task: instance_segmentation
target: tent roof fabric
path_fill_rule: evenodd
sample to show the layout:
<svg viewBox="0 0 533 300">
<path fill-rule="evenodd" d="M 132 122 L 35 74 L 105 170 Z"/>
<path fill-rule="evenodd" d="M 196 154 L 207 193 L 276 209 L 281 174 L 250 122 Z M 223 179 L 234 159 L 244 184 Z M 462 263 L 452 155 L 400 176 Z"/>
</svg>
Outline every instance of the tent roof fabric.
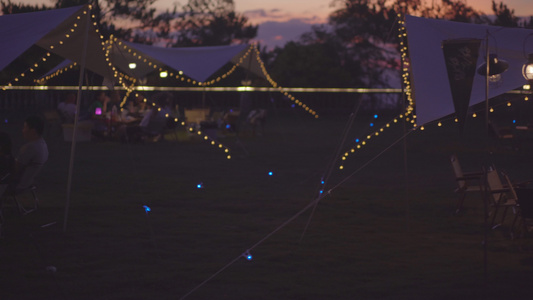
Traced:
<svg viewBox="0 0 533 300">
<path fill-rule="evenodd" d="M 18 14 L 6 15 L 0 16 L 0 45 L 2 45 L 0 60 L 0 70 L 5 67 L 47 34 L 52 30 L 57 27 L 72 15 L 76 13 L 84 7 L 78 6 L 69 8 Z"/>
<path fill-rule="evenodd" d="M 88 6 L 77 6 L 69 8 L 0 16 L 0 45 L 6 45 L 0 51 L 0 71 L 34 44 L 62 57 L 81 64 L 86 31 L 88 35 L 87 58 L 86 65 L 87 69 L 98 73 L 106 77 L 112 77 L 112 71 L 106 61 L 100 36 L 90 22 L 86 21 L 85 17 L 89 17 L 90 13 L 82 14 Z M 58 43 L 63 40 L 63 44 Z M 49 46 L 54 46 L 53 50 Z M 69 38 L 65 37 L 68 33 Z"/>
<path fill-rule="evenodd" d="M 508 28 L 484 25 L 464 23 L 433 19 L 429 19 L 411 16 L 406 16 L 406 23 L 409 52 L 412 75 L 412 83 L 416 105 L 417 123 L 422 125 L 454 113 L 454 108 L 443 52 L 441 46 L 444 40 L 468 38 L 483 40 L 478 58 L 477 66 L 482 65 L 485 59 L 486 41 L 488 36 L 489 52 L 497 54 L 499 58 L 509 62 L 509 69 L 502 74 L 502 80 L 489 86 L 489 98 L 494 97 L 521 86 L 527 82 L 522 75 L 522 66 L 527 60 L 527 53 L 533 52 L 533 36 L 530 43 L 525 43 L 528 37 L 533 34 L 533 30 L 518 28 Z M 471 105 L 485 101 L 485 76 L 475 74 L 470 101 Z"/>
<path fill-rule="evenodd" d="M 166 48 L 127 42 L 122 42 L 127 46 L 138 51 L 163 64 L 178 71 L 182 71 L 186 75 L 191 78 L 200 82 L 205 82 L 210 76 L 235 57 L 240 55 L 250 46 L 246 44 L 226 46 L 200 47 L 172 48 Z"/>
</svg>

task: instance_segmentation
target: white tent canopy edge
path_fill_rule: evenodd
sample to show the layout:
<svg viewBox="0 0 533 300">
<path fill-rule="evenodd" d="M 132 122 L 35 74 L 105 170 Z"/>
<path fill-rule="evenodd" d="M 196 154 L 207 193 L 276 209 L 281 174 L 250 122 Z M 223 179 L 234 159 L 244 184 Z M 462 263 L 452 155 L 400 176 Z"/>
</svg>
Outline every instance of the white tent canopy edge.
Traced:
<svg viewBox="0 0 533 300">
<path fill-rule="evenodd" d="M 522 66 L 527 60 L 527 53 L 533 52 L 533 36 L 530 43 L 526 43 L 529 36 L 533 35 L 533 30 L 518 28 L 510 28 L 448 21 L 444 20 L 430 19 L 411 16 L 406 16 L 407 35 L 412 76 L 411 80 L 416 107 L 417 124 L 422 125 L 454 113 L 454 107 L 443 53 L 441 45 L 444 40 L 470 38 L 485 40 L 488 34 L 489 52 L 497 54 L 500 59 L 506 60 L 509 64 L 508 70 L 503 74 L 500 82 L 489 86 L 489 98 L 497 96 L 528 83 L 522 75 Z M 470 106 L 485 101 L 485 76 L 475 74 L 470 101 Z M 485 41 L 480 47 L 477 65 L 483 64 L 485 59 Z"/>
</svg>

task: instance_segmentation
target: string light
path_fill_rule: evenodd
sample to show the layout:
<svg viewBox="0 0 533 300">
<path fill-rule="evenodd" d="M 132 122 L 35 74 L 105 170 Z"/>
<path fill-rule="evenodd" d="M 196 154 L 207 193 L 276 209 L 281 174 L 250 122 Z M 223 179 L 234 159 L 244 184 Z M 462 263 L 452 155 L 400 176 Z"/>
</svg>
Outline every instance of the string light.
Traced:
<svg viewBox="0 0 533 300">
<path fill-rule="evenodd" d="M 294 97 L 287 92 L 272 79 L 270 75 L 267 71 L 264 63 L 260 57 L 260 53 L 256 46 L 254 45 L 253 44 L 251 48 L 254 50 L 256 56 L 256 60 L 257 60 L 260 66 L 262 72 L 265 77 L 274 88 L 278 88 L 278 91 L 283 94 L 297 105 L 301 107 L 316 118 L 318 118 L 319 117 L 317 113 L 313 110 L 308 107 L 299 100 Z"/>
<path fill-rule="evenodd" d="M 394 124 L 398 123 L 398 119 L 404 119 L 406 123 L 410 123 L 415 129 L 417 126 L 415 121 L 416 117 L 414 113 L 414 101 L 412 97 L 410 79 L 409 66 L 409 62 L 407 59 L 407 47 L 404 45 L 408 44 L 405 40 L 407 35 L 406 32 L 405 23 L 400 13 L 398 16 L 399 32 L 398 36 L 401 40 L 399 44 L 403 47 L 400 48 L 402 65 L 402 75 L 404 87 L 404 93 L 408 100 L 408 104 L 404 113 L 400 114 L 390 122 L 380 128 L 367 136 L 365 140 L 356 139 L 356 144 L 350 148 L 350 151 L 346 151 L 344 155 L 341 157 L 341 161 L 346 161 L 348 156 L 352 153 L 354 153 L 356 149 L 360 149 L 367 144 L 368 141 L 374 136 L 379 136 L 379 132 L 384 132 L 385 128 L 390 128 L 391 123 Z M 339 167 L 340 171 L 344 169 L 342 163 Z M 374 114 L 374 119 L 378 118 L 378 114 Z M 374 123 L 370 123 L 370 127 L 374 127 Z M 420 130 L 424 130 L 423 126 Z"/>
<path fill-rule="evenodd" d="M 18 82 L 19 81 L 21 77 L 25 77 L 28 72 L 32 73 L 41 65 L 38 63 L 34 63 L 33 66 L 28 69 L 22 73 L 18 76 L 12 79 L 12 81 L 1 87 L 4 91 L 5 90 L 5 86 L 11 86 L 13 81 Z M 50 45 L 48 49 L 53 50 L 57 47 L 59 47 L 64 44 L 64 40 L 60 39 L 57 43 L 57 45 Z M 74 33 L 78 23 L 74 23 L 70 29 L 68 30 L 72 33 Z M 44 56 L 39 59 L 39 60 L 43 62 L 46 61 L 46 57 L 50 56 L 50 52 L 47 52 Z M 69 39 L 71 38 L 71 34 L 65 34 L 64 38 Z M 87 10 L 84 10 L 80 13 L 84 14 L 87 14 Z M 79 14 L 76 18 L 78 20 L 82 19 L 80 15 Z M 91 9 L 92 5 L 88 5 L 88 9 Z"/>
<path fill-rule="evenodd" d="M 491 106 L 489 110 L 490 114 L 495 112 L 497 108 L 504 106 L 506 107 L 510 106 L 509 103 L 512 107 L 512 103 L 508 101 Z M 443 122 L 447 120 L 452 120 L 451 116 L 450 118 L 446 119 L 442 119 L 439 121 L 435 121 L 432 123 L 437 122 L 437 126 L 444 126 Z M 484 108 L 481 108 L 477 111 L 472 113 L 472 118 L 474 118 L 478 117 L 478 113 L 484 111 Z M 515 124 L 519 121 L 515 119 L 514 119 L 510 121 L 514 124 Z M 458 123 L 457 118 L 453 118 L 452 122 L 457 123 Z M 523 99 L 525 102 L 528 101 L 527 96 Z M 423 125 L 420 129 L 423 130 L 425 129 Z M 432 122 L 425 124 L 429 126 Z"/>
<path fill-rule="evenodd" d="M 272 86 L 279 89 L 279 91 L 296 104 L 312 115 L 316 118 L 320 117 L 315 111 L 293 96 L 283 90 L 284 89 L 274 81 L 268 73 L 264 64 L 260 57 L 260 53 L 255 45 L 251 45 L 248 49 L 231 68 L 230 70 L 216 78 L 205 82 L 198 82 L 190 78 L 183 77 L 183 71 L 178 71 L 177 75 L 167 70 L 160 69 L 159 72 L 168 72 L 168 75 L 185 82 L 200 86 L 209 86 L 219 82 L 223 79 L 227 78 L 230 75 L 241 65 L 242 65 L 249 56 L 253 55 L 252 52 L 255 54 L 255 58 L 259 64 L 262 72 Z M 131 53 L 133 50 L 115 38 L 112 41 L 124 49 Z M 135 56 L 137 59 L 146 63 L 147 59 L 140 56 Z M 148 66 L 152 66 L 152 62 L 148 62 Z M 157 69 L 157 65 L 153 65 L 153 69 Z"/>
<path fill-rule="evenodd" d="M 114 71 L 113 76 L 118 79 L 119 83 L 126 91 L 126 93 L 121 102 L 119 107 L 123 108 L 125 105 L 129 96 L 134 90 L 137 79 L 128 75 L 118 71 L 115 67 L 112 67 Z M 113 42 L 102 42 L 105 46 L 105 57 L 110 60 L 110 52 L 113 46 Z M 69 69 L 73 68 L 76 64 L 74 63 L 64 69 L 58 71 L 44 78 L 46 80 L 63 73 L 65 69 Z M 212 143 L 210 144 L 216 144 L 212 138 L 198 130 L 197 133 L 199 135 L 203 135 L 204 140 Z M 227 154 L 226 157 L 227 159 L 231 159 L 229 148 L 219 144 L 219 148 L 220 148 Z M 173 118 L 175 123 L 178 124 L 185 125 L 185 122 L 178 119 L 168 114 L 164 116 L 167 118 Z M 119 41 L 111 35 L 110 41 Z M 151 102 L 151 104 L 154 108 L 156 106 L 156 102 Z M 144 97 L 143 102 L 147 103 L 149 101 Z M 108 65 L 112 66 L 111 61 Z M 135 95 L 138 97 L 138 94 Z"/>
</svg>

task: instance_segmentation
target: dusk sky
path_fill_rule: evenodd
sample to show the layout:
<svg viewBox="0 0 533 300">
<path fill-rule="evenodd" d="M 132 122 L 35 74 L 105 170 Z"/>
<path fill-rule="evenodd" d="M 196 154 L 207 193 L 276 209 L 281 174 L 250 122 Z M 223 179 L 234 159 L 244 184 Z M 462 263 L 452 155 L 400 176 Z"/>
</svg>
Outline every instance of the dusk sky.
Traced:
<svg viewBox="0 0 533 300">
<path fill-rule="evenodd" d="M 303 33 L 309 31 L 312 24 L 322 23 L 326 21 L 328 15 L 336 8 L 331 6 L 332 0 L 234 0 L 237 12 L 244 13 L 253 25 L 260 25 L 257 40 L 271 48 L 275 46 L 281 46 L 288 41 L 296 39 Z M 533 16 L 533 0 L 502 0 L 506 5 L 515 11 L 515 15 L 520 16 Z M 491 4 L 492 0 L 467 0 L 466 3 L 476 9 L 488 14 L 492 14 Z M 171 9 L 175 3 L 185 3 L 186 0 L 177 1 L 175 0 L 157 0 L 153 6 L 161 10 Z M 55 0 L 12 0 L 13 2 L 34 3 L 55 3 Z M 426 0 L 427 4 L 439 0 Z M 501 0 L 495 1 L 500 4 Z"/>
</svg>

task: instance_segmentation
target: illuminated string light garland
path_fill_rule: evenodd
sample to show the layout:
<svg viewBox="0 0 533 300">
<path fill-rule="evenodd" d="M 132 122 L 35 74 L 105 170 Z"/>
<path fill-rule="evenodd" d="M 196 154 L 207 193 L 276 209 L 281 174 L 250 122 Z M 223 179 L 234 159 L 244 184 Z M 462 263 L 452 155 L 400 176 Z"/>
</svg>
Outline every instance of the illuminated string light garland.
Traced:
<svg viewBox="0 0 533 300">
<path fill-rule="evenodd" d="M 66 66 L 61 69 L 56 70 L 55 72 L 46 76 L 42 78 L 36 79 L 34 79 L 34 83 L 40 84 L 41 85 L 45 84 L 45 81 L 49 80 L 64 73 L 77 67 L 77 63 L 75 62 L 72 63 Z"/>
<path fill-rule="evenodd" d="M 423 131 L 432 126 L 430 125 L 436 124 L 437 127 L 441 127 L 445 125 L 444 123 L 449 122 L 447 121 L 453 120 L 453 123 L 458 123 L 458 119 L 454 117 L 449 117 L 430 122 L 418 128 Z M 511 101 L 507 101 L 494 105 L 489 106 L 489 113 L 493 113 L 497 112 L 497 109 L 503 107 L 510 107 L 513 105 Z M 467 117 L 474 118 L 475 118 L 479 117 L 478 113 L 483 113 L 485 112 L 485 108 L 479 108 L 468 115 Z M 522 101 L 527 102 L 529 101 L 529 96 L 525 95 Z M 516 123 L 516 120 L 513 120 L 513 123 Z"/>
<path fill-rule="evenodd" d="M 49 50 L 53 50 L 57 47 L 62 47 L 65 43 L 78 28 L 78 23 L 81 19 L 82 15 L 87 15 L 92 8 L 92 4 L 87 6 L 87 10 L 82 10 L 76 17 L 76 22 L 72 24 L 72 27 L 66 32 L 71 32 L 64 35 L 65 40 L 61 39 L 54 45 L 49 45 Z M 41 65 L 38 63 L 34 63 L 32 67 L 29 68 L 11 81 L 5 85 L 1 86 L 2 90 L 6 90 L 6 86 L 12 86 L 13 82 L 18 82 L 21 77 L 25 77 L 28 71 L 32 73 Z M 33 80 L 34 82 L 41 83 L 45 80 L 47 80 L 61 74 L 65 71 L 74 67 L 77 63 L 74 63 L 62 69 L 57 71 L 50 75 L 42 79 Z M 47 57 L 51 57 L 51 53 L 47 51 L 45 55 L 39 59 L 43 62 L 47 61 Z M 96 27 L 95 15 L 90 15 L 94 22 L 92 24 Z M 99 32 L 98 28 L 94 28 L 97 33 Z M 101 35 L 100 37 L 102 39 L 104 38 Z M 102 45 L 104 44 L 102 40 Z"/>
<path fill-rule="evenodd" d="M 166 73 L 169 77 L 195 85 L 206 87 L 217 83 L 231 75 L 239 66 L 243 64 L 248 57 L 254 52 L 262 72 L 273 87 L 278 88 L 279 91 L 296 104 L 316 118 L 318 118 L 318 114 L 316 112 L 301 101 L 287 92 L 274 81 L 268 73 L 263 62 L 260 57 L 260 53 L 255 45 L 251 45 L 245 53 L 239 59 L 237 63 L 234 63 L 230 70 L 214 79 L 204 82 L 199 82 L 185 76 L 184 75 L 183 71 L 178 71 L 178 75 L 173 71 L 158 66 L 140 53 L 125 44 L 117 38 L 110 38 L 110 44 L 116 44 L 118 48 L 126 51 L 141 63 L 147 64 L 155 70 Z M 110 52 L 112 48 L 108 48 L 108 53 Z"/>
<path fill-rule="evenodd" d="M 195 127 L 189 125 L 187 129 L 191 134 L 195 134 L 200 137 L 211 145 L 223 151 L 226 155 L 227 160 L 232 158 L 230 148 L 219 142 L 215 140 L 208 135 L 204 133 L 199 129 L 195 129 Z M 173 119 L 174 123 L 183 126 L 187 126 L 187 124 L 184 120 L 180 120 L 178 117 L 172 116 L 169 113 L 164 116 L 168 119 Z M 142 101 L 153 107 L 156 107 L 156 103 L 148 100 L 145 96 Z M 140 96 L 136 92 L 135 97 Z M 158 110 L 160 111 L 161 109 L 159 106 Z"/>
<path fill-rule="evenodd" d="M 145 56 L 141 53 L 134 49 L 128 46 L 118 39 L 118 38 L 111 36 L 107 43 L 108 47 L 106 49 L 106 53 L 110 57 L 110 53 L 113 47 L 114 46 L 127 52 L 140 63 L 146 64 L 154 69 L 160 72 L 165 72 L 171 77 L 191 84 L 200 86 L 205 85 L 201 82 L 198 82 L 195 80 L 182 75 L 185 74 L 180 69 L 175 75 L 175 71 L 171 71 L 162 67 L 158 66 L 157 64 L 152 62 L 149 57 Z"/>
<path fill-rule="evenodd" d="M 411 124 L 415 128 L 417 127 L 416 120 L 416 116 L 414 113 L 414 106 L 415 104 L 412 95 L 410 79 L 410 67 L 408 59 L 406 42 L 407 32 L 405 26 L 405 22 L 402 15 L 398 13 L 398 38 L 400 39 L 401 67 L 404 90 L 404 94 L 408 102 L 404 113 L 400 114 L 395 118 L 374 132 L 369 134 L 363 139 L 356 139 L 355 145 L 351 146 L 341 157 L 341 163 L 338 170 L 343 170 L 344 168 L 343 162 L 347 160 L 348 156 L 358 150 L 367 145 L 370 139 L 378 136 L 393 124 L 397 124 L 402 119 L 407 123 Z M 371 126 L 373 126 L 373 122 Z"/>
<path fill-rule="evenodd" d="M 244 61 L 248 56 L 251 56 L 251 52 L 253 51 L 254 46 L 250 46 L 252 47 L 249 47 L 245 53 L 245 54 L 240 57 L 238 62 L 233 64 L 229 71 L 214 79 L 203 83 L 199 83 L 198 85 L 203 86 L 207 86 L 212 85 L 219 82 L 223 79 L 224 79 L 233 73 Z"/>
<path fill-rule="evenodd" d="M 283 94 L 297 105 L 301 107 L 316 118 L 320 117 L 319 116 L 316 112 L 301 101 L 284 90 L 284 88 L 280 86 L 272 79 L 270 75 L 267 71 L 264 63 L 260 57 L 260 53 L 256 46 L 252 44 L 252 47 L 254 51 L 262 72 L 264 76 L 265 76 L 267 80 L 274 88 L 278 88 L 279 92 Z"/>
</svg>

